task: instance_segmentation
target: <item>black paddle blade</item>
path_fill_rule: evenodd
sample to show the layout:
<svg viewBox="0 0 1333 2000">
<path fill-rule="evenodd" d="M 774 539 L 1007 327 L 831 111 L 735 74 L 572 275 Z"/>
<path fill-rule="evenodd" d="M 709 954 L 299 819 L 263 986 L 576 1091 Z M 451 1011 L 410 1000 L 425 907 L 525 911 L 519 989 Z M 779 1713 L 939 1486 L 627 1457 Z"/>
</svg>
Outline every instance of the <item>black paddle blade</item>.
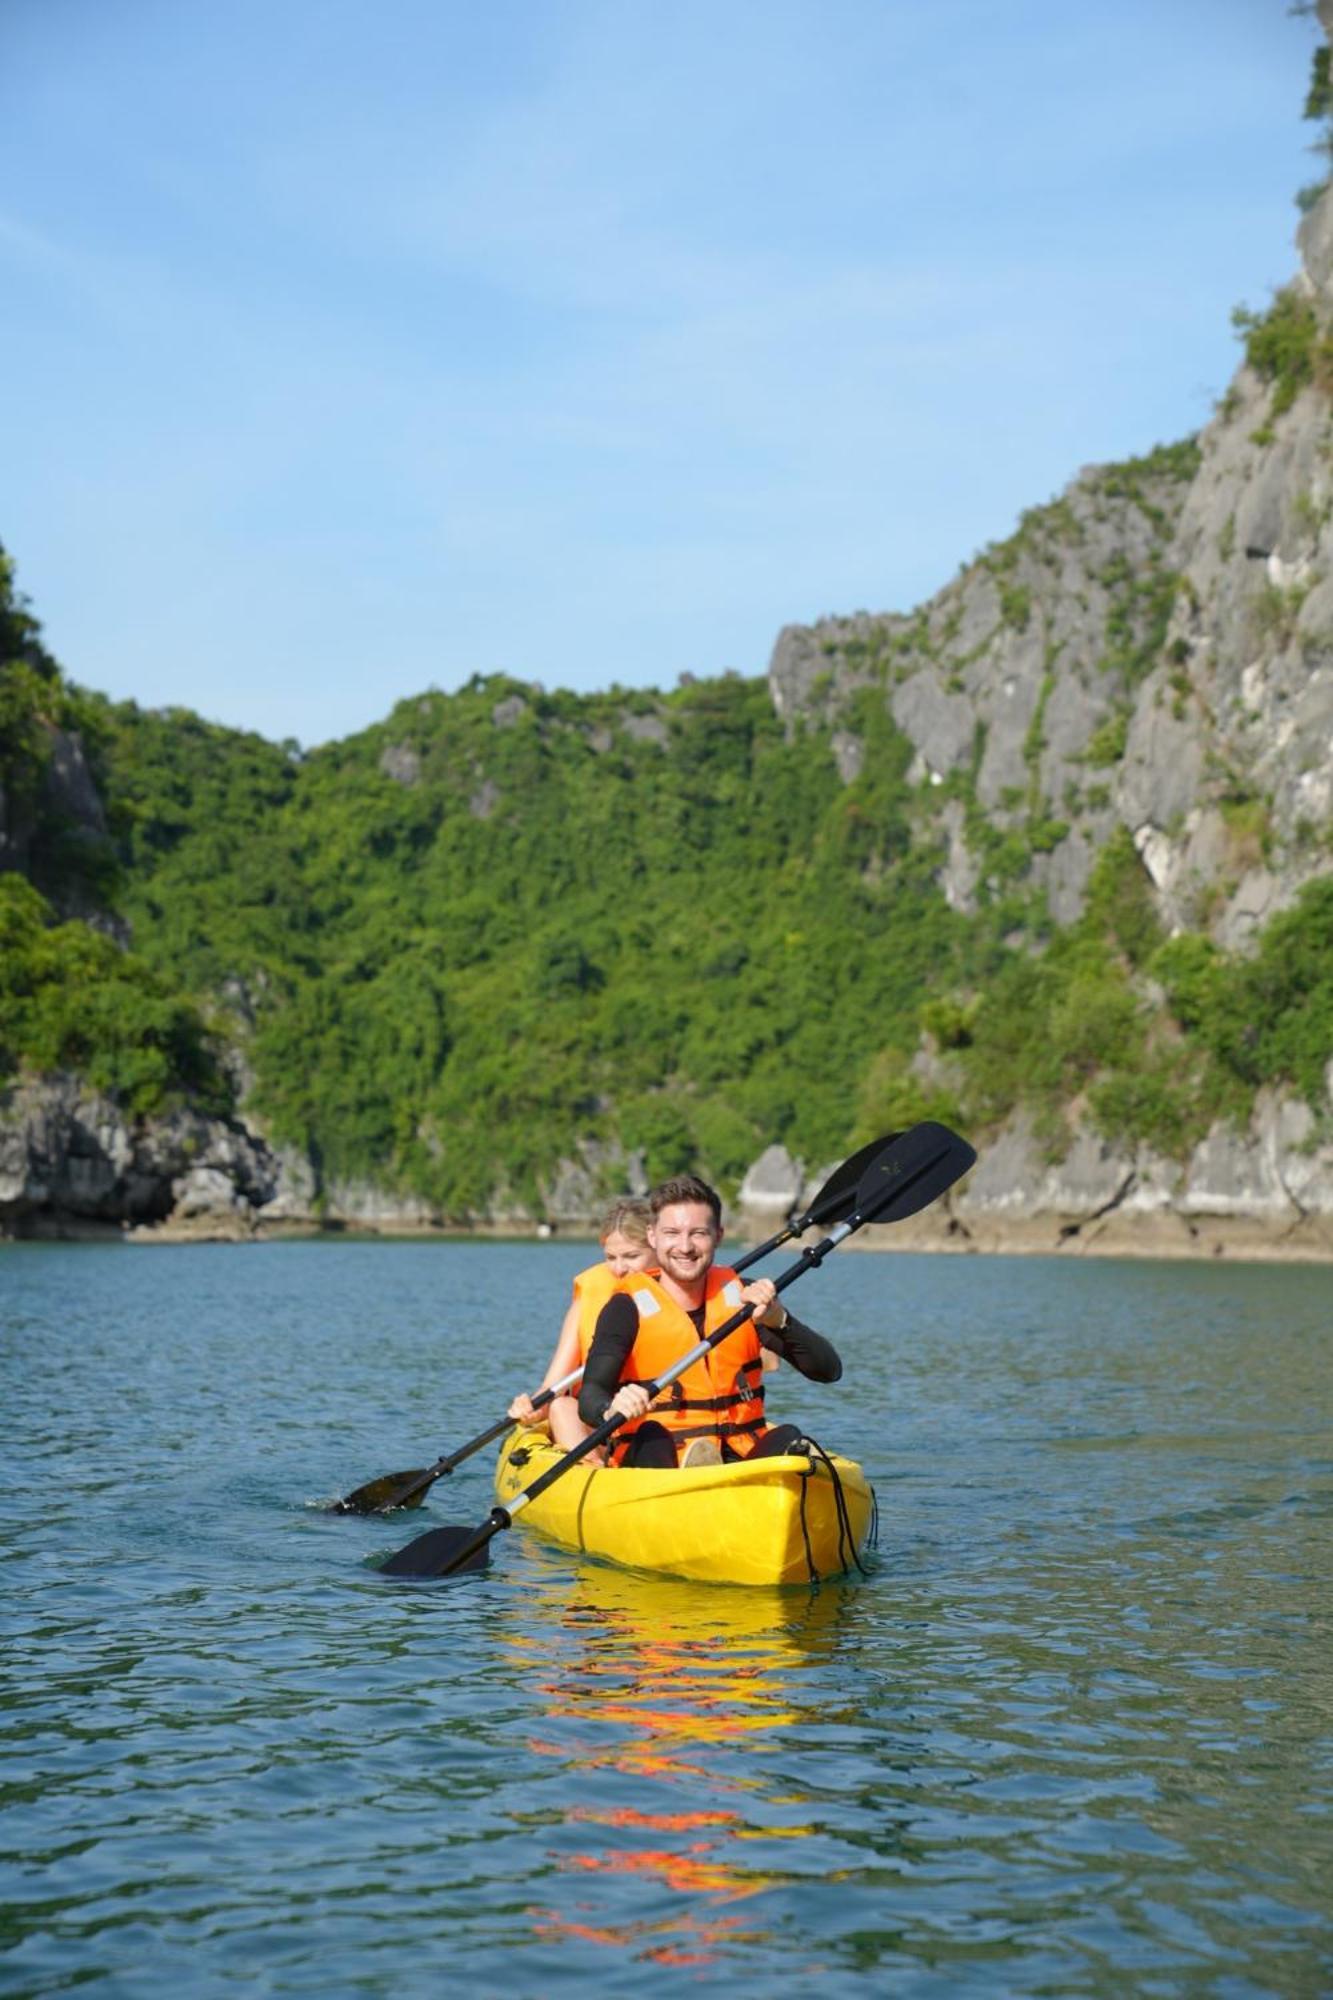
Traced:
<svg viewBox="0 0 1333 2000">
<path fill-rule="evenodd" d="M 893 1222 L 915 1214 L 933 1202 L 975 1164 L 977 1155 L 970 1144 L 944 1125 L 926 1120 L 904 1133 L 883 1149 L 863 1178 L 857 1191 L 856 1212 L 862 1222 Z"/>
<path fill-rule="evenodd" d="M 483 1569 L 489 1565 L 489 1542 L 494 1531 L 488 1523 L 484 1538 L 480 1540 L 477 1529 L 443 1526 L 427 1531 L 389 1557 L 379 1568 L 382 1575 L 423 1580 L 434 1579 L 453 1574 Z"/>
<path fill-rule="evenodd" d="M 383 1513 L 398 1507 L 420 1506 L 431 1481 L 428 1469 L 416 1469 L 384 1475 L 357 1488 L 350 1494 L 332 1504 L 326 1511 L 339 1515 Z"/>
<path fill-rule="evenodd" d="M 885 1149 L 903 1136 L 902 1132 L 892 1132 L 864 1146 L 842 1163 L 823 1185 L 803 1218 L 805 1226 L 820 1226 L 846 1219 L 855 1211 L 860 1184 L 869 1169 Z"/>
</svg>

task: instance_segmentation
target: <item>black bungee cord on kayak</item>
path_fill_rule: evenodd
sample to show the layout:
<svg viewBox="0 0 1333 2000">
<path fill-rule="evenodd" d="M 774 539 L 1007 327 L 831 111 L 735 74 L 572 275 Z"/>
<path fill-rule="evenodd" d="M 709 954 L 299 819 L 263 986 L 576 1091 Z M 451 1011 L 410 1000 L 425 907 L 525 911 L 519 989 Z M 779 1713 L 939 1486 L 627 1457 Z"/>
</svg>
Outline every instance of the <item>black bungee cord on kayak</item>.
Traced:
<svg viewBox="0 0 1333 2000">
<path fill-rule="evenodd" d="M 806 1501 L 809 1478 L 814 1475 L 814 1459 L 822 1462 L 831 1480 L 839 1528 L 839 1574 L 845 1574 L 853 1564 L 862 1575 L 870 1574 L 856 1550 L 856 1542 L 842 1483 L 834 1460 L 818 1442 L 804 1434 L 798 1449 L 812 1459 L 811 1471 L 802 1479 L 800 1489 L 800 1521 L 810 1582 L 817 1585 L 822 1581 L 814 1561 L 806 1517 Z M 872 1529 L 866 1540 L 877 1542 L 878 1512 L 877 1501 L 872 1487 Z"/>
</svg>

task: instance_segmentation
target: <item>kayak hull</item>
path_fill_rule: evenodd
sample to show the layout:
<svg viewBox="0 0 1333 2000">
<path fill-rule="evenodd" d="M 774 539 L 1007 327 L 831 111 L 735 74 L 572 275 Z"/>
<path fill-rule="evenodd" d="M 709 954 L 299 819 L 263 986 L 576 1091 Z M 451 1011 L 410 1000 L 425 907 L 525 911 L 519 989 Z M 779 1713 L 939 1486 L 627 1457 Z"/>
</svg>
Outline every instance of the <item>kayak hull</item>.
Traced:
<svg viewBox="0 0 1333 2000">
<path fill-rule="evenodd" d="M 516 1523 L 563 1547 L 621 1565 L 705 1582 L 768 1586 L 811 1583 L 853 1567 L 869 1536 L 875 1510 L 874 1495 L 858 1463 L 831 1454 L 833 1473 L 823 1461 L 802 1455 L 788 1455 L 685 1470 L 574 1467 L 513 1517 Z M 507 1505 L 563 1456 L 546 1436 L 517 1429 L 500 1449 L 494 1487 L 500 1504 Z"/>
</svg>

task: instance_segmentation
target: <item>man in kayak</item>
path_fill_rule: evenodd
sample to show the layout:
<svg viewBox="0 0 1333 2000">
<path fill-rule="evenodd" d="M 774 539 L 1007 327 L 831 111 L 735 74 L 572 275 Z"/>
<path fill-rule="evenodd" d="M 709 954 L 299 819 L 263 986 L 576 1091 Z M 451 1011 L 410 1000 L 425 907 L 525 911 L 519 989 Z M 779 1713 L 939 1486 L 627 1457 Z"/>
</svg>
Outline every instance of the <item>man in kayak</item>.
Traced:
<svg viewBox="0 0 1333 2000">
<path fill-rule="evenodd" d="M 658 1269 L 627 1277 L 599 1314 L 579 1397 L 579 1416 L 592 1427 L 613 1411 L 628 1420 L 609 1442 L 612 1464 L 662 1468 L 789 1452 L 801 1439 L 797 1425 L 768 1428 L 764 1421 L 762 1373 L 765 1349 L 812 1380 L 832 1383 L 841 1377 L 841 1362 L 831 1343 L 789 1315 L 768 1278 L 744 1286 L 734 1271 L 713 1261 L 722 1235 L 720 1198 L 710 1186 L 690 1174 L 662 1182 L 650 1195 L 649 1241 Z M 645 1387 L 745 1304 L 754 1305 L 754 1316 L 671 1384 L 649 1418 L 650 1398 Z"/>
</svg>

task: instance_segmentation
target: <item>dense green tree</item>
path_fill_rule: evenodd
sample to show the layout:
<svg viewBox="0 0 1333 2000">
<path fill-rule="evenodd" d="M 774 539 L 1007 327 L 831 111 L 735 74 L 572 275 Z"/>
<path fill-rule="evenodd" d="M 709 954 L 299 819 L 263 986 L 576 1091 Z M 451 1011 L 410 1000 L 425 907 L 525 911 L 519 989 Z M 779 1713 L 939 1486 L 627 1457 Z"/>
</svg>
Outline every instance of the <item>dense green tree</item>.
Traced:
<svg viewBox="0 0 1333 2000">
<path fill-rule="evenodd" d="M 174 1100 L 189 1100 L 206 1110 L 226 1115 L 232 1108 L 232 1091 L 198 1011 L 164 982 L 144 960 L 81 921 L 57 923 L 49 905 L 26 880 L 13 871 L 0 873 L 0 1082 L 24 1068 L 43 1074 L 74 1072 L 136 1114 L 159 1110 Z"/>
</svg>

